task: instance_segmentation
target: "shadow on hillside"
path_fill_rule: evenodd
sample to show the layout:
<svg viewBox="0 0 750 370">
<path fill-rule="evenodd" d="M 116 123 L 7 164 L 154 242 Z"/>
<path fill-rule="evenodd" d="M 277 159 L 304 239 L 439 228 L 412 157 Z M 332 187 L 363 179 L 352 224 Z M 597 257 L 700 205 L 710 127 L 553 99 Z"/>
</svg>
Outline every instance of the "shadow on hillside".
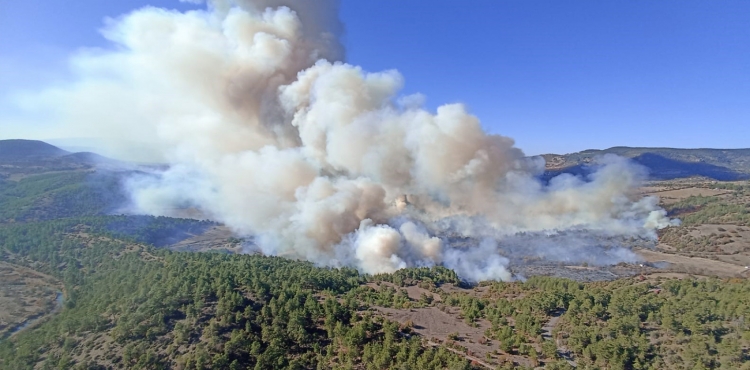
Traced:
<svg viewBox="0 0 750 370">
<path fill-rule="evenodd" d="M 685 177 L 697 176 L 701 176 L 723 181 L 729 181 L 744 180 L 750 178 L 750 174 L 735 171 L 729 168 L 700 162 L 688 162 L 675 160 L 659 155 L 651 153 L 645 153 L 633 158 L 634 161 L 648 168 L 652 178 L 666 180 Z"/>
<path fill-rule="evenodd" d="M 661 155 L 650 153 L 645 153 L 631 159 L 634 161 L 646 167 L 649 171 L 650 179 L 667 180 L 697 176 L 701 176 L 721 181 L 733 181 L 750 179 L 750 174 L 736 171 L 725 167 L 699 162 L 693 162 L 681 161 L 665 157 Z M 572 174 L 578 176 L 584 176 L 592 172 L 594 167 L 587 165 L 577 165 L 557 170 L 545 171 L 541 178 L 545 182 L 558 175 L 564 173 Z"/>
<path fill-rule="evenodd" d="M 211 227 L 216 225 L 216 223 L 189 219 L 181 219 L 166 217 L 158 217 L 142 215 L 132 215 L 128 216 L 115 216 L 112 221 L 106 225 L 106 229 L 110 232 L 120 237 L 125 236 L 135 239 L 136 241 L 151 244 L 157 247 L 163 247 L 174 244 L 194 236 L 202 234 Z"/>
</svg>

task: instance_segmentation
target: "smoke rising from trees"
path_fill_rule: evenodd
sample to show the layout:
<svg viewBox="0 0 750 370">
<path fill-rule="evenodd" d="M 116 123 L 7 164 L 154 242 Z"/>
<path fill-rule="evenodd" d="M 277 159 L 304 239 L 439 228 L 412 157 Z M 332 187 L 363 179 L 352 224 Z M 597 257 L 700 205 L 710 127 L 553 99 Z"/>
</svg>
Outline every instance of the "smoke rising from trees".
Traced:
<svg viewBox="0 0 750 370">
<path fill-rule="evenodd" d="M 268 1 L 215 1 L 205 9 L 182 13 L 148 6 L 107 22 L 103 35 L 113 42 L 112 50 L 84 50 L 70 60 L 76 80 L 24 97 L 24 104 L 49 112 L 69 134 L 104 138 L 131 159 L 167 161 L 171 168 L 159 173 L 134 177 L 127 183 L 136 213 L 167 214 L 176 207 L 195 207 L 243 235 L 253 235 L 263 253 L 306 259 L 322 265 L 354 266 L 366 273 L 390 272 L 408 266 L 447 265 L 469 280 L 510 278 L 508 259 L 497 253 L 503 238 L 523 232 L 533 235 L 576 229 L 614 236 L 653 236 L 653 230 L 672 223 L 653 198 L 641 198 L 633 191 L 646 176 L 642 169 L 620 157 L 602 157 L 596 171 L 586 178 L 562 174 L 546 183 L 537 179 L 545 167 L 542 160 L 526 157 L 510 138 L 484 132 L 478 119 L 459 104 L 445 104 L 432 113 L 421 106 L 419 97 L 400 95 L 403 77 L 395 70 L 372 73 L 342 62 L 345 51 L 338 40 L 343 28 L 337 17 L 338 2 Z M 472 246 L 457 247 L 447 242 L 446 235 L 460 235 L 481 241 Z M 557 255 L 565 253 L 566 244 L 548 246 Z"/>
</svg>

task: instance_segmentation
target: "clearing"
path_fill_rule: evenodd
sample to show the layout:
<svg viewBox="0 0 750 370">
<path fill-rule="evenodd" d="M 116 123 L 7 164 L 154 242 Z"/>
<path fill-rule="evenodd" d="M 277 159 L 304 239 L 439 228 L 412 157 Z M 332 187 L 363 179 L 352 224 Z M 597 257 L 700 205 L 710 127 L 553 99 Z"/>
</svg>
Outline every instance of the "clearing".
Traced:
<svg viewBox="0 0 750 370">
<path fill-rule="evenodd" d="M 59 304 L 58 299 L 62 291 L 62 284 L 54 278 L 28 268 L 0 261 L 0 339 L 13 334 L 46 315 L 55 311 Z"/>
</svg>

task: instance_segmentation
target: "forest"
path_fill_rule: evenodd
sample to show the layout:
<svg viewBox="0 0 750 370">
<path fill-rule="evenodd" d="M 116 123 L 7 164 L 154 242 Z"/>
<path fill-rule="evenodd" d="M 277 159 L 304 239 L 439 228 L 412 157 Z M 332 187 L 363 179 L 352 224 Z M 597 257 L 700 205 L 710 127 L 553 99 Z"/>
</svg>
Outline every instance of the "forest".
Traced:
<svg viewBox="0 0 750 370">
<path fill-rule="evenodd" d="M 465 283 L 451 270 L 442 267 L 401 269 L 391 274 L 366 275 L 350 268 L 320 268 L 308 262 L 251 254 L 175 252 L 166 247 L 217 224 L 211 221 L 111 214 L 118 177 L 77 171 L 28 176 L 18 181 L 3 180 L 0 186 L 0 260 L 53 276 L 64 285 L 62 308 L 31 327 L 0 340 L 0 369 L 506 369 L 517 368 L 574 369 L 748 369 L 750 283 L 745 279 L 634 277 L 605 282 L 583 282 L 539 276 L 516 282 Z M 672 210 L 699 208 L 696 218 L 715 217 L 711 207 L 723 207 L 725 200 L 691 197 L 672 205 Z M 419 315 L 445 318 L 448 332 L 430 335 Z"/>
<path fill-rule="evenodd" d="M 580 369 L 726 369 L 747 368 L 748 325 L 743 318 L 750 316 L 750 283 L 744 280 L 683 280 L 641 281 L 634 279 L 584 284 L 568 280 L 540 277 L 513 283 L 487 282 L 480 284 L 485 294 L 478 296 L 467 286 L 462 293 L 440 290 L 441 285 L 463 285 L 454 272 L 441 267 L 404 269 L 392 274 L 368 276 L 351 269 L 318 268 L 309 263 L 273 257 L 211 253 L 176 253 L 147 244 L 148 234 L 116 232 L 107 226 L 123 222 L 123 216 L 92 216 L 4 226 L 0 229 L 1 259 L 53 274 L 65 283 L 65 309 L 40 326 L 0 343 L 2 369 L 60 368 L 171 368 L 194 369 L 215 368 L 464 369 L 478 366 L 450 349 L 465 351 L 457 334 L 443 346 L 429 346 L 404 323 L 393 322 L 373 308 L 390 307 L 407 310 L 432 306 L 444 309 L 457 308 L 466 323 L 488 322 L 490 326 L 483 334 L 498 354 L 515 354 L 529 358 L 529 367 L 570 368 L 563 355 L 573 358 Z M 551 340 L 542 339 L 542 325 L 559 312 L 564 312 Z M 417 285 L 439 296 L 410 299 L 404 288 Z M 490 358 L 502 368 L 519 365 Z M 367 283 L 383 286 L 376 290 Z"/>
</svg>

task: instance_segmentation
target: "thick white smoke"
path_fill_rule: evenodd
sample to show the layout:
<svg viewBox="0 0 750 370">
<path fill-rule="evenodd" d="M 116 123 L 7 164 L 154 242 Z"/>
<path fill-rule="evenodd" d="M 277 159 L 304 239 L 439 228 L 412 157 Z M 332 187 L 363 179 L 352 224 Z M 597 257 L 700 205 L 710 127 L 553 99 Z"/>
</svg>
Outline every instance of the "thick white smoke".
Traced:
<svg viewBox="0 0 750 370">
<path fill-rule="evenodd" d="M 543 170 L 543 162 L 525 157 L 510 138 L 484 133 L 479 121 L 460 104 L 443 105 L 432 113 L 420 107 L 418 98 L 399 96 L 403 78 L 396 70 L 370 74 L 358 67 L 338 62 L 343 57 L 336 1 L 261 1 L 214 2 L 206 10 L 183 13 L 148 7 L 110 21 L 103 33 L 115 46 L 114 50 L 81 52 L 72 61 L 77 81 L 27 97 L 28 103 L 53 113 L 67 132 L 84 136 L 96 135 L 120 143 L 140 142 L 137 152 L 122 145 L 131 158 L 168 160 L 172 167 L 159 175 L 134 178 L 130 184 L 136 211 L 162 215 L 178 205 L 196 207 L 244 235 L 254 235 L 265 253 L 307 259 L 323 265 L 352 265 L 368 273 L 390 272 L 408 266 L 447 265 L 467 279 L 509 279 L 508 260 L 498 254 L 496 244 L 490 241 L 459 249 L 440 238 L 448 233 L 482 238 L 533 232 L 584 228 L 614 235 L 644 235 L 670 222 L 652 199 L 639 199 L 633 191 L 643 177 L 642 170 L 621 158 L 603 158 L 600 169 L 586 179 L 563 174 L 544 184 L 536 178 Z"/>
</svg>

